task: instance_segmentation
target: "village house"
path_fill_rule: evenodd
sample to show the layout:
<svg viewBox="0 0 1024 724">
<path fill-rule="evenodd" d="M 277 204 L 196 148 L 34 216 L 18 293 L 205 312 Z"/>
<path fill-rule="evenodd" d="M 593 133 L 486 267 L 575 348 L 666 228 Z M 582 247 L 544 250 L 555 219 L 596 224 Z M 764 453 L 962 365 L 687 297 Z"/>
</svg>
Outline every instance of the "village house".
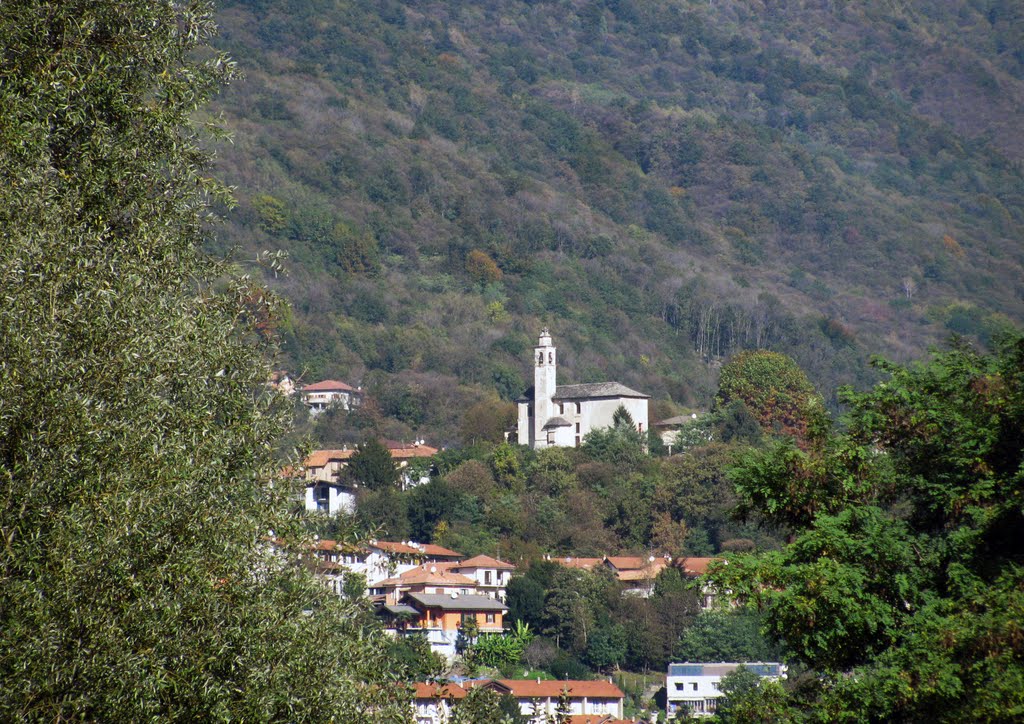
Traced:
<svg viewBox="0 0 1024 724">
<path fill-rule="evenodd" d="M 375 600 L 388 604 L 397 604 L 405 593 L 422 593 L 446 595 L 456 594 L 465 595 L 479 595 L 476 589 L 476 581 L 472 578 L 452 572 L 449 564 L 424 564 L 402 572 L 396 576 L 377 581 L 369 584 L 369 594 Z"/>
<path fill-rule="evenodd" d="M 608 567 L 623 585 L 623 594 L 648 598 L 653 594 L 655 581 L 660 574 L 673 563 L 670 556 L 611 556 L 604 559 L 604 565 Z"/>
<path fill-rule="evenodd" d="M 436 683 L 416 682 L 414 686 L 413 702 L 414 706 L 414 717 L 416 724 L 448 724 L 452 716 L 453 705 L 466 697 L 468 692 L 457 683 Z"/>
<path fill-rule="evenodd" d="M 672 565 L 677 568 L 685 578 L 693 580 L 699 578 L 707 573 L 709 564 L 715 561 L 726 562 L 723 558 L 707 557 L 683 557 L 675 560 Z M 719 596 L 717 589 L 708 582 L 702 585 L 700 605 L 702 610 L 707 611 L 714 609 Z"/>
<path fill-rule="evenodd" d="M 706 425 L 702 426 L 698 424 L 707 413 L 691 413 L 687 415 L 675 416 L 653 423 L 653 426 L 660 438 L 671 454 L 674 448 L 676 452 L 682 452 L 690 446 L 701 445 L 711 442 L 712 438 L 710 430 Z M 688 430 L 687 440 L 680 440 L 679 435 L 682 430 Z"/>
<path fill-rule="evenodd" d="M 554 557 L 547 555 L 544 560 L 556 563 L 564 567 L 592 571 L 601 567 L 607 568 L 623 586 L 622 591 L 623 595 L 634 595 L 646 598 L 653 594 L 656 580 L 663 571 L 670 567 L 678 570 L 684 578 L 695 580 L 707 573 L 708 565 L 712 562 L 724 559 L 711 557 L 680 557 L 674 559 L 668 556 L 606 556 L 602 558 Z M 700 591 L 700 605 L 702 610 L 710 610 L 715 606 L 718 594 L 712 585 L 705 583 Z"/>
<path fill-rule="evenodd" d="M 451 565 L 462 558 L 462 554 L 434 544 L 422 544 L 410 541 L 398 542 L 372 540 L 364 545 L 355 546 L 325 539 L 314 543 L 313 552 L 317 559 L 316 572 L 331 590 L 340 593 L 345 575 L 358 574 L 363 577 L 368 596 L 373 594 L 372 582 L 411 571 L 422 565 Z M 465 579 L 472 585 L 472 579 Z"/>
<path fill-rule="evenodd" d="M 432 650 L 451 660 L 456 656 L 460 630 L 470 620 L 475 622 L 478 632 L 504 634 L 504 616 L 508 609 L 503 603 L 494 599 L 477 595 L 462 595 L 458 593 L 438 594 L 408 592 L 403 594 L 398 603 L 381 605 L 377 613 L 385 620 L 385 630 L 392 635 L 405 635 L 423 632 Z"/>
<path fill-rule="evenodd" d="M 568 713 L 572 716 L 594 716 L 621 719 L 624 715 L 624 693 L 610 681 L 550 680 L 521 680 L 501 679 L 476 682 L 465 682 L 464 687 L 484 686 L 502 695 L 509 694 L 515 698 L 519 704 L 521 714 L 530 718 L 531 724 L 539 724 L 550 720 L 555 714 L 564 695 L 568 704 Z"/>
<path fill-rule="evenodd" d="M 355 510 L 355 490 L 358 486 L 358 481 L 348 481 L 342 473 L 355 453 L 355 449 L 343 448 L 312 451 L 303 464 L 306 485 L 304 506 L 306 511 L 325 513 L 332 516 L 342 511 L 352 514 Z M 418 472 L 414 473 L 410 464 L 413 460 L 429 458 L 437 454 L 438 450 L 419 441 L 409 444 L 383 441 L 401 474 L 401 488 L 406 489 L 429 481 L 429 476 Z"/>
<path fill-rule="evenodd" d="M 271 373 L 270 380 L 266 383 L 269 388 L 287 397 L 292 396 L 296 390 L 296 385 L 287 372 L 282 370 L 276 370 Z"/>
<path fill-rule="evenodd" d="M 667 713 L 671 719 L 684 709 L 692 716 L 704 717 L 714 715 L 718 701 L 724 695 L 720 688 L 721 680 L 727 675 L 742 667 L 765 679 L 774 680 L 785 678 L 787 666 L 779 663 L 687 663 L 670 663 L 666 681 L 667 703 Z"/>
<path fill-rule="evenodd" d="M 505 602 L 506 594 L 505 590 L 512 573 L 517 569 L 515 565 L 484 555 L 479 555 L 460 562 L 451 567 L 451 572 L 468 577 L 474 581 L 477 593 Z"/>
<path fill-rule="evenodd" d="M 517 439 L 519 444 L 538 449 L 553 446 L 569 447 L 580 445 L 584 437 L 593 430 L 612 427 L 614 413 L 621 407 L 628 412 L 640 433 L 645 433 L 648 428 L 648 395 L 633 390 L 617 382 L 605 382 L 557 386 L 557 352 L 548 329 L 541 330 L 538 343 L 533 352 L 534 387 L 517 401 L 518 411 Z"/>
<path fill-rule="evenodd" d="M 343 382 L 335 380 L 326 380 L 301 387 L 300 393 L 301 400 L 309 409 L 311 415 L 316 415 L 332 406 L 337 406 L 346 411 L 362 405 L 363 393 L 359 388 L 355 388 Z"/>
<path fill-rule="evenodd" d="M 565 556 L 567 557 L 553 557 L 549 555 L 545 555 L 544 560 L 556 563 L 561 566 L 568 568 L 591 571 L 596 567 L 602 565 L 604 560 L 603 558 Z"/>
</svg>

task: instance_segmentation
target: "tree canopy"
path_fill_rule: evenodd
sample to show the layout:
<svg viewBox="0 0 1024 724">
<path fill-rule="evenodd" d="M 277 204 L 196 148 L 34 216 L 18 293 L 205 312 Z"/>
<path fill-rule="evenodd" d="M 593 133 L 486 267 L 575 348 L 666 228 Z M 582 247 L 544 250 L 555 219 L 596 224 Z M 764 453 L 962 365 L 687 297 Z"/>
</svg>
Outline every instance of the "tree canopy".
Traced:
<svg viewBox="0 0 1024 724">
<path fill-rule="evenodd" d="M 24 1 L 0 4 L 0 395 L 0 719 L 130 721 L 159 719 L 401 721 L 408 705 L 374 654 L 381 636 L 363 624 L 361 607 L 331 595 L 295 562 L 291 544 L 302 537 L 286 511 L 294 490 L 275 473 L 274 445 L 288 418 L 281 399 L 267 389 L 276 301 L 235 267 L 203 254 L 211 201 L 227 199 L 224 187 L 208 176 L 209 140 L 190 120 L 207 98 L 235 73 L 233 63 L 205 47 L 214 30 L 210 4 L 132 0 L 69 0 L 60 3 Z"/>
<path fill-rule="evenodd" d="M 821 401 L 803 370 L 787 355 L 766 350 L 745 350 L 736 355 L 723 367 L 715 403 L 717 409 L 729 410 L 732 417 L 743 419 L 742 408 L 730 407 L 731 403 L 742 402 L 766 433 L 790 435 L 802 443 L 813 432 L 816 424 L 820 425 L 825 412 Z"/>
<path fill-rule="evenodd" d="M 389 449 L 377 439 L 373 438 L 358 445 L 347 466 L 346 474 L 351 480 L 372 490 L 397 487 L 400 479 L 400 474 Z"/>
<path fill-rule="evenodd" d="M 714 575 L 717 581 L 763 609 L 766 629 L 796 660 L 822 674 L 816 685 L 797 689 L 788 705 L 834 719 L 923 721 L 1004 720 L 1024 714 L 1024 647 L 1020 626 L 1024 605 L 1024 383 L 1024 338 L 1017 336 L 1004 341 L 995 354 L 983 355 L 961 344 L 927 362 L 904 367 L 878 361 L 890 378 L 866 393 L 843 392 L 848 409 L 845 432 L 833 434 L 819 450 L 804 452 L 781 443 L 771 450 L 749 452 L 734 474 L 738 492 L 751 508 L 789 527 L 793 541 L 780 552 L 736 557 Z"/>
</svg>

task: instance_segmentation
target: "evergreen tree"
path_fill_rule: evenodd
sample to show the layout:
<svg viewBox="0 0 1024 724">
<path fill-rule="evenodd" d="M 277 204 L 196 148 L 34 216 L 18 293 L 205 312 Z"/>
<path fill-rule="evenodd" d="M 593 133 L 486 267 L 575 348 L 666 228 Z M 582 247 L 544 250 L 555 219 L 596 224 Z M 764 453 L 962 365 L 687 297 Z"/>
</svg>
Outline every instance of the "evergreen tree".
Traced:
<svg viewBox="0 0 1024 724">
<path fill-rule="evenodd" d="M 351 480 L 372 490 L 397 487 L 400 479 L 400 473 L 388 448 L 378 440 L 372 439 L 358 445 L 348 464 L 346 473 Z"/>
<path fill-rule="evenodd" d="M 210 200 L 226 198 L 223 187 L 208 177 L 208 144 L 190 121 L 197 108 L 234 72 L 232 62 L 204 47 L 214 30 L 210 4 L 140 0 L 17 0 L 0 4 L 0 402 L 0 719 L 125 721 L 162 720 L 403 721 L 409 704 L 379 656 L 382 636 L 364 624 L 361 606 L 330 595 L 296 561 L 291 545 L 302 537 L 286 510 L 295 489 L 275 473 L 274 444 L 287 422 L 286 404 L 266 388 L 276 312 L 274 298 L 234 268 L 203 254 Z"/>
</svg>

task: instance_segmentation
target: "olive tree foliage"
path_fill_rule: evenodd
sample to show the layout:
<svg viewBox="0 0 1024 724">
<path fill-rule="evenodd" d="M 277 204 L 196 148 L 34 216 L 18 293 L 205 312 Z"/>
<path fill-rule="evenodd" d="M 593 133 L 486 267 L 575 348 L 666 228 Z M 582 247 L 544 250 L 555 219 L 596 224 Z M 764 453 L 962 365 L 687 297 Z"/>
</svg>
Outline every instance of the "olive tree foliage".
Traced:
<svg viewBox="0 0 1024 724">
<path fill-rule="evenodd" d="M 299 541 L 301 533 L 285 514 L 292 487 L 275 476 L 274 443 L 286 425 L 287 412 L 266 386 L 275 301 L 249 279 L 202 252 L 211 199 L 226 199 L 225 189 L 207 176 L 211 157 L 191 116 L 235 72 L 232 63 L 204 47 L 215 28 L 208 3 L 140 0 L 13 0 L 0 6 L 0 391 L 0 720 L 270 720 L 405 721 L 410 708 L 381 672 L 378 638 L 357 604 L 329 596 L 276 540 Z"/>
</svg>

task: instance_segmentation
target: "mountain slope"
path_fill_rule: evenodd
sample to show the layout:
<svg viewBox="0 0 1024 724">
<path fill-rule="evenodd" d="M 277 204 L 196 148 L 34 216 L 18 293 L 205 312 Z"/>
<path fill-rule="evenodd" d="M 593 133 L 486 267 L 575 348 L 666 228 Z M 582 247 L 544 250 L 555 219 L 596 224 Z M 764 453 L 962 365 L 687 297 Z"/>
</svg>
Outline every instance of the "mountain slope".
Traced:
<svg viewBox="0 0 1024 724">
<path fill-rule="evenodd" d="M 290 365 L 308 374 L 364 381 L 382 402 L 383 413 L 452 437 L 460 409 L 493 389 L 508 398 L 523 389 L 533 337 L 542 324 L 551 325 L 561 352 L 564 382 L 612 379 L 688 405 L 707 402 L 719 359 L 741 348 L 767 346 L 791 353 L 822 388 L 867 381 L 867 353 L 911 357 L 952 331 L 984 339 L 1024 317 L 1024 212 L 1021 14 L 1014 3 L 752 3 L 607 0 L 537 2 L 376 2 L 248 0 L 223 4 L 222 41 L 248 75 L 219 102 L 236 142 L 221 150 L 223 178 L 239 186 L 240 205 L 221 234 L 223 244 L 289 250 L 291 274 L 280 286 L 296 305 L 293 319 L 281 321 Z M 451 397 L 446 411 L 408 412 L 441 394 Z"/>
</svg>

